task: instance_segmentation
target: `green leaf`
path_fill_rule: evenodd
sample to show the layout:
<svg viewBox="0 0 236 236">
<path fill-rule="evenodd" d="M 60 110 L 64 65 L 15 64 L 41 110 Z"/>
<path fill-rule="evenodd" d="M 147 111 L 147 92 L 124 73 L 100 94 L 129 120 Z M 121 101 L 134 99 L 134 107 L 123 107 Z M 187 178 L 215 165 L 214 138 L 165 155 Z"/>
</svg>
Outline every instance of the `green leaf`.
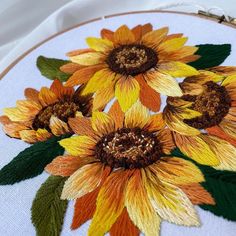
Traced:
<svg viewBox="0 0 236 236">
<path fill-rule="evenodd" d="M 64 217 L 68 202 L 67 200 L 61 200 L 60 198 L 61 194 L 66 178 L 61 177 L 57 176 L 50 176 L 42 185 L 38 191 L 32 205 L 31 212 L 31 218 L 32 222 L 36 229 L 37 236 L 59 236 L 62 228 Z"/>
<path fill-rule="evenodd" d="M 48 58 L 41 56 L 40 55 L 37 59 L 37 66 L 43 76 L 47 77 L 49 79 L 53 80 L 58 79 L 63 82 L 68 80 L 68 78 L 72 75 L 68 74 L 64 73 L 65 72 L 60 71 L 60 67 L 70 62 L 71 61 L 57 59 L 53 58 Z"/>
<path fill-rule="evenodd" d="M 45 166 L 51 162 L 56 156 L 64 154 L 64 148 L 59 145 L 58 141 L 64 138 L 68 137 L 68 135 L 64 135 L 60 137 L 53 137 L 47 141 L 41 142 L 36 143 L 31 146 L 18 154 L 10 163 L 3 167 L 0 171 L 0 185 L 7 185 L 16 183 L 26 179 L 32 178 L 42 173 Z"/>
<path fill-rule="evenodd" d="M 214 45 L 212 44 L 206 44 L 202 45 L 197 45 L 195 46 L 199 47 L 196 53 L 195 54 L 202 56 L 197 60 L 193 62 L 187 63 L 191 66 L 197 69 L 204 69 L 212 67 L 217 66 L 224 62 L 225 59 L 230 55 L 231 49 L 231 45 L 229 44 Z"/>
<path fill-rule="evenodd" d="M 205 177 L 205 182 L 202 183 L 202 185 L 207 191 L 211 193 L 212 197 L 215 199 L 216 205 L 201 205 L 200 207 L 205 210 L 207 210 L 213 213 L 218 216 L 222 216 L 227 219 L 232 221 L 236 221 L 236 172 L 215 170 L 215 169 L 208 166 L 198 164 L 189 158 L 183 155 L 179 149 L 175 149 L 172 153 L 173 156 L 177 156 L 191 161 L 195 163 L 199 168 L 202 172 Z"/>
</svg>

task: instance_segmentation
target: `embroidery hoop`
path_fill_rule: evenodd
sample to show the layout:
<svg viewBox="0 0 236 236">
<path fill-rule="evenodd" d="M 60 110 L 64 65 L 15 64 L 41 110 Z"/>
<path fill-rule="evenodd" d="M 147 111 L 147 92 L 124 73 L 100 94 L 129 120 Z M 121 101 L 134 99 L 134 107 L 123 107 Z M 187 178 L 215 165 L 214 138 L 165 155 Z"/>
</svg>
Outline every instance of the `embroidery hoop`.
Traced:
<svg viewBox="0 0 236 236">
<path fill-rule="evenodd" d="M 97 18 L 93 20 L 88 21 L 75 26 L 68 29 L 50 37 L 42 42 L 36 45 L 18 58 L 8 67 L 4 70 L 4 72 L 0 75 L 0 79 L 8 76 L 8 72 L 14 70 L 15 66 L 25 58 L 32 52 L 48 42 L 49 42 L 58 36 L 68 32 L 71 30 L 75 29 L 90 23 L 108 19 L 114 18 L 118 16 L 122 16 L 134 14 L 151 13 L 159 13 L 157 14 L 167 13 L 176 14 L 181 16 L 185 15 L 190 16 L 206 19 L 207 23 L 209 19 L 210 21 L 208 22 L 218 22 L 218 20 L 203 16 L 200 16 L 196 14 L 192 14 L 176 12 L 166 11 L 159 11 L 154 10 L 150 11 L 146 11 L 132 12 L 107 16 L 103 18 Z M 83 234 L 81 235 L 86 235 L 86 230 L 84 226 L 82 230 L 75 231 L 70 234 L 68 225 L 64 231 L 63 231 L 62 235 L 69 235 L 75 235 L 79 233 Z M 14 192 L 16 188 L 18 192 L 22 194 L 24 192 L 22 189 L 24 185 L 23 183 L 21 184 L 12 186 L 10 187 Z M 185 234 L 181 234 L 181 230 L 179 235 L 189 235 L 189 233 L 191 229 L 183 229 L 183 227 L 180 227 L 177 226 L 172 228 L 178 229 L 175 227 L 177 227 L 184 230 Z M 22 145 L 23 147 L 27 146 L 19 141 L 17 141 L 17 144 L 19 144 L 19 150 L 23 150 Z M 225 25 L 230 28 L 232 28 L 230 27 L 236 28 L 235 26 L 231 26 L 230 24 L 222 22 L 224 26 Z M 232 233 L 235 228 L 236 231 L 236 226 L 235 226 L 231 228 L 232 231 L 228 231 L 227 236 L 231 233 Z M 207 212 L 206 214 L 208 218 L 214 217 L 211 215 L 212 214 Z M 65 220 L 67 225 L 70 221 L 71 221 L 68 216 Z M 162 229 L 162 235 L 166 235 L 166 229 Z M 27 214 L 27 219 L 30 219 L 30 213 L 30 212 L 27 211 L 28 216 Z M 25 200 L 30 206 L 31 204 L 31 199 L 27 201 Z M 35 180 L 31 179 L 32 183 L 28 181 L 28 185 L 29 183 L 34 184 Z M 46 56 L 50 57 L 50 56 L 54 57 L 49 52 Z M 172 233 L 168 232 L 169 235 L 176 233 L 173 229 Z M 45 83 L 49 84 L 51 82 L 45 79 Z M 39 177 L 37 180 L 42 180 L 41 182 L 43 182 L 42 178 L 43 177 Z M 31 224 L 30 220 L 27 222 L 27 226 Z M 3 140 L 5 140 L 9 142 L 9 138 L 7 136 L 6 139 Z M 202 43 L 209 43 L 206 41 L 202 40 Z M 223 222 L 226 221 L 219 218 L 216 218 L 222 220 L 219 222 Z M 195 234 L 200 233 L 196 229 Z M 222 41 L 222 43 L 227 43 L 227 40 L 224 41 L 226 42 Z M 31 61 L 32 64 L 35 64 L 35 61 Z M 219 225 L 218 221 L 215 221 L 216 226 L 218 223 Z M 98 33 L 99 29 L 99 28 L 95 29 Z M 14 103 L 16 99 L 13 99 L 12 103 Z M 68 207 L 72 209 L 72 204 Z M 202 222 L 206 223 L 204 219 L 202 219 Z M 93 32 L 90 32 L 90 35 L 93 35 Z M 39 187 L 41 183 L 37 183 L 36 185 L 39 184 L 38 189 Z M 191 39 L 191 35 L 186 35 L 190 37 Z M 13 156 L 8 157 L 12 159 Z M 230 65 L 230 62 L 226 64 Z M 3 166 L 2 162 L 0 166 Z M 36 71 L 37 70 L 35 66 L 34 66 Z M 21 213 L 18 212 L 19 216 Z M 234 58 L 236 58 L 234 53 Z M 23 95 L 23 90 L 21 92 Z M 12 199 L 12 203 L 13 201 L 15 199 Z M 5 80 L 3 80 L 4 82 L 5 84 Z M 14 142 L 13 140 L 10 142 Z M 34 195 L 36 192 L 35 190 Z M 24 190 L 27 191 L 27 189 Z M 211 227 L 211 225 L 208 226 Z M 167 226 L 164 227 L 167 228 Z M 11 148 L 11 143 L 10 146 Z M 218 234 L 221 235 L 223 234 Z"/>
</svg>

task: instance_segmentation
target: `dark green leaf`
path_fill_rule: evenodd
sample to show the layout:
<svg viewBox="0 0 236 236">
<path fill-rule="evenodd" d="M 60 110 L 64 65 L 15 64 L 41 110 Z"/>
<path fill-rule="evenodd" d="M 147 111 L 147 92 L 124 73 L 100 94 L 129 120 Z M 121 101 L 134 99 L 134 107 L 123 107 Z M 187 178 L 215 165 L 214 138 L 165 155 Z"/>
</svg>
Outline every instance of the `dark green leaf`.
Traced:
<svg viewBox="0 0 236 236">
<path fill-rule="evenodd" d="M 216 205 L 201 205 L 200 207 L 213 213 L 218 216 L 222 216 L 229 220 L 236 221 L 236 172 L 215 170 L 215 169 L 210 167 L 198 164 L 182 154 L 179 149 L 175 149 L 172 153 L 173 156 L 181 157 L 185 159 L 190 160 L 196 164 L 205 176 L 205 182 L 201 185 L 209 192 L 210 192 L 214 199 L 215 199 Z"/>
<path fill-rule="evenodd" d="M 42 173 L 46 165 L 52 161 L 55 157 L 64 153 L 64 149 L 59 145 L 58 141 L 64 138 L 69 136 L 65 135 L 60 137 L 53 137 L 47 141 L 41 142 L 36 143 L 31 146 L 18 154 L 10 163 L 3 167 L 0 171 L 0 185 L 4 185 L 13 184 L 21 181 L 27 179 L 32 178 Z"/>
<path fill-rule="evenodd" d="M 66 179 L 58 176 L 50 176 L 46 181 L 40 188 L 37 193 L 32 205 L 31 212 L 31 218 L 32 222 L 36 229 L 37 236 L 59 236 L 62 228 L 64 217 L 65 212 L 68 204 L 67 200 L 61 200 L 60 198 L 64 183 Z"/>
<path fill-rule="evenodd" d="M 68 63 L 69 63 L 69 61 L 52 58 L 48 58 L 41 56 L 40 55 L 37 59 L 37 66 L 43 76 L 47 77 L 49 79 L 53 80 L 58 79 L 63 82 L 66 81 L 67 81 L 70 76 L 70 74 L 67 74 L 61 71 L 60 72 L 60 67 Z"/>
<path fill-rule="evenodd" d="M 202 56 L 196 61 L 188 63 L 190 65 L 197 69 L 204 69 L 212 67 L 217 66 L 224 62 L 225 59 L 230 55 L 231 49 L 231 45 L 229 44 L 216 45 L 210 44 L 206 44 L 202 45 L 195 45 L 199 48 L 195 54 Z"/>
</svg>

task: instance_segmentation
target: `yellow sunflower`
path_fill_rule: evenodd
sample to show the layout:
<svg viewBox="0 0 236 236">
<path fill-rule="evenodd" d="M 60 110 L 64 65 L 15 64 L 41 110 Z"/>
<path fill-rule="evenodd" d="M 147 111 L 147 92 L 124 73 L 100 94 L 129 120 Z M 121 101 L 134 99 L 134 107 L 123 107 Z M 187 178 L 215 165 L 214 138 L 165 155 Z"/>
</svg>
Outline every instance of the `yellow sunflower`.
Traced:
<svg viewBox="0 0 236 236">
<path fill-rule="evenodd" d="M 167 105 L 164 110 L 163 115 L 167 125 L 173 132 L 172 133 L 176 144 L 182 152 L 201 164 L 209 165 L 213 166 L 217 169 L 224 170 L 236 170 L 236 141 L 236 74 L 230 73 L 235 70 L 235 68 L 227 67 L 222 67 L 218 68 L 212 68 L 211 71 L 200 71 L 200 75 L 187 78 L 180 84 L 184 94 L 182 97 L 169 97 L 167 100 Z M 225 74 L 231 74 L 228 76 Z"/>
<path fill-rule="evenodd" d="M 38 141 L 43 141 L 49 138 L 53 135 L 59 136 L 66 133 L 70 133 L 71 130 L 67 123 L 69 117 L 74 117 L 81 114 L 88 115 L 91 109 L 92 101 L 90 96 L 85 97 L 81 96 L 81 88 L 76 91 L 72 88 L 64 87 L 59 80 L 54 80 L 50 88 L 42 87 L 40 91 L 30 88 L 25 89 L 25 94 L 26 100 L 18 100 L 16 106 L 17 107 L 5 108 L 4 111 L 4 115 L 0 117 L 0 121 L 3 125 L 4 132 L 11 137 L 21 139 L 29 143 L 34 143 Z"/>
<path fill-rule="evenodd" d="M 169 130 L 165 129 L 161 114 L 150 115 L 147 108 L 137 102 L 124 114 L 116 101 L 108 113 L 94 111 L 91 118 L 79 117 L 69 119 L 70 126 L 77 135 L 60 141 L 60 144 L 64 147 L 68 154 L 64 156 L 60 156 L 55 159 L 46 167 L 46 171 L 53 175 L 65 176 L 69 177 L 64 186 L 61 199 L 76 199 L 74 217 L 72 225 L 72 229 L 78 228 L 81 224 L 92 218 L 91 224 L 88 232 L 89 236 L 101 236 L 110 231 L 111 236 L 123 235 L 138 236 L 141 230 L 146 236 L 158 236 L 161 220 L 165 220 L 179 225 L 196 226 L 200 224 L 196 213 L 193 204 L 214 204 L 212 197 L 199 183 L 205 180 L 198 168 L 189 161 L 169 155 L 174 146 Z"/>
<path fill-rule="evenodd" d="M 68 80 L 65 85 L 70 86 L 86 83 L 85 89 L 83 91 L 84 95 L 95 92 L 93 107 L 94 110 L 99 109 L 109 102 L 112 98 L 116 97 L 123 111 L 128 110 L 139 98 L 142 104 L 153 111 L 158 111 L 160 107 L 160 102 L 159 93 L 166 95 L 181 96 L 182 92 L 175 78 L 180 77 L 190 76 L 198 74 L 197 70 L 185 63 L 196 60 L 199 56 L 193 54 L 197 51 L 197 47 L 188 46 L 184 46 L 188 39 L 180 34 L 174 34 L 168 35 L 168 26 L 157 30 L 152 30 L 151 24 L 147 24 L 143 26 L 139 25 L 130 30 L 125 24 L 113 32 L 105 29 L 101 31 L 102 38 L 87 38 L 87 43 L 90 48 L 88 49 L 77 50 L 67 54 L 72 62 L 62 67 L 61 71 L 74 73 Z"/>
</svg>

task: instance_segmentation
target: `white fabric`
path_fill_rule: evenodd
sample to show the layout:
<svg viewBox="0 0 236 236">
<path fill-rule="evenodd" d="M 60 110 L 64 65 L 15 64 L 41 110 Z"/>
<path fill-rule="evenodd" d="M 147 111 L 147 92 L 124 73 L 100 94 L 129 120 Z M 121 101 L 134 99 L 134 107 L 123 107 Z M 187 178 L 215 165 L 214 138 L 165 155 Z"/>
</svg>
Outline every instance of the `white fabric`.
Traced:
<svg viewBox="0 0 236 236">
<path fill-rule="evenodd" d="M 26 87 L 33 87 L 38 89 L 43 86 L 48 86 L 51 82 L 43 77 L 36 68 L 35 61 L 39 55 L 58 58 L 66 58 L 64 53 L 77 48 L 82 48 L 86 46 L 84 39 L 89 36 L 98 36 L 101 28 L 115 29 L 122 24 L 126 24 L 131 27 L 140 24 L 151 22 L 156 29 L 165 26 L 170 26 L 170 33 L 176 33 L 181 32 L 189 37 L 188 45 L 192 45 L 208 43 L 229 43 L 233 45 L 231 54 L 224 64 L 229 65 L 235 64 L 236 58 L 236 50 L 235 45 L 236 31 L 232 28 L 192 16 L 181 15 L 168 13 L 147 13 L 143 14 L 126 15 L 99 20 L 69 31 L 47 42 L 35 50 L 19 62 L 0 82 L 1 93 L 0 100 L 0 112 L 5 107 L 10 107 L 15 105 L 15 101 L 19 99 L 23 99 L 23 92 Z M 0 235 L 9 236 L 30 236 L 35 235 L 35 231 L 30 219 L 30 208 L 36 192 L 40 186 L 46 179 L 48 175 L 44 173 L 38 177 L 21 182 L 12 186 L 0 186 Z M 201 235 L 208 236 L 234 236 L 236 231 L 236 223 L 223 219 L 203 210 L 196 208 L 199 214 L 203 227 L 197 228 L 182 227 L 165 222 L 161 225 L 162 236 L 197 236 Z M 0 135 L 0 151 L 1 155 L 0 162 L 0 168 L 7 164 L 8 162 L 28 145 L 21 141 L 8 138 L 1 130 Z M 70 236 L 75 235 L 85 236 L 88 228 L 88 223 L 84 225 L 79 229 L 75 231 L 70 230 L 73 212 L 73 203 L 71 202 L 66 214 L 62 235 Z M 161 101 L 165 101 L 164 96 Z"/>
<path fill-rule="evenodd" d="M 235 0 L 229 0 L 225 1 L 219 0 L 196 0 L 198 1 L 187 0 L 183 1 L 179 0 L 167 0 L 163 1 L 153 0 L 73 0 L 42 0 L 38 1 L 26 0 L 0 0 L 0 7 L 0 73 L 12 62 L 20 55 L 36 44 L 48 37 L 56 33 L 81 22 L 91 19 L 111 14 L 137 10 L 162 9 L 170 8 L 172 10 L 176 10 L 192 12 L 197 12 L 198 9 L 203 9 L 207 10 L 215 6 L 222 8 L 228 15 L 236 16 L 236 7 Z M 51 14 L 54 10 L 55 12 Z"/>
</svg>

